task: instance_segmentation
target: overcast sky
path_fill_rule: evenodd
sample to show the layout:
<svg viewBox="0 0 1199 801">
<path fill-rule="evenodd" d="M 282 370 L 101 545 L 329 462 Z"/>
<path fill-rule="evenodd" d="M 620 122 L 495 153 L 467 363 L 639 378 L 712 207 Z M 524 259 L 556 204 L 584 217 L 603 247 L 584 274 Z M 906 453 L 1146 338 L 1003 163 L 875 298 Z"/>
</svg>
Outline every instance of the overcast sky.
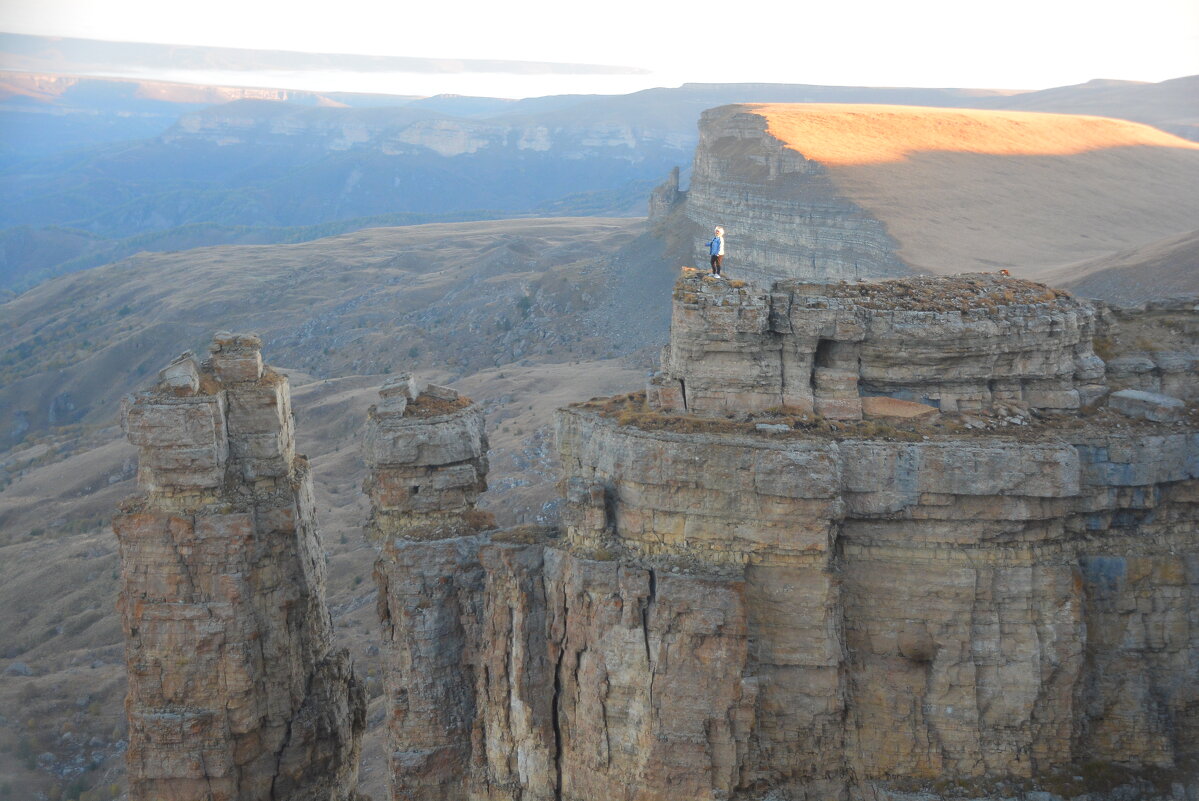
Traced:
<svg viewBox="0 0 1199 801">
<path fill-rule="evenodd" d="M 424 57 L 508 59 L 622 65 L 645 68 L 650 75 L 615 79 L 612 92 L 689 81 L 718 82 L 749 81 L 851 85 L 941 86 L 1037 89 L 1103 78 L 1155 81 L 1199 73 L 1199 0 L 975 0 L 830 0 L 824 3 L 742 1 L 671 3 L 649 0 L 611 0 L 586 4 L 561 0 L 370 2 L 363 0 L 207 0 L 197 3 L 156 0 L 0 0 L 0 31 L 132 41 Z"/>
</svg>

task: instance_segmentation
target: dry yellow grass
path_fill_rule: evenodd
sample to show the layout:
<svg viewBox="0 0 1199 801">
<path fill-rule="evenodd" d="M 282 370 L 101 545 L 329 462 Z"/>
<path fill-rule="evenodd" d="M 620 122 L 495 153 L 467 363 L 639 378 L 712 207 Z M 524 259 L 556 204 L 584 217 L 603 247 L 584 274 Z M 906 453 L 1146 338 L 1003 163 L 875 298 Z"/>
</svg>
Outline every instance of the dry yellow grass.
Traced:
<svg viewBox="0 0 1199 801">
<path fill-rule="evenodd" d="M 1180 148 L 1199 151 L 1199 145 L 1149 126 L 1124 120 L 1079 115 L 874 105 L 812 104 L 760 104 L 751 107 L 767 119 L 769 133 L 809 158 L 827 165 L 844 166 L 902 161 L 914 153 L 934 151 L 1013 156 L 1071 155 L 1117 147 L 1140 146 Z"/>
<path fill-rule="evenodd" d="M 1054 268 L 1136 247 L 1194 229 L 1199 210 L 1199 145 L 1138 123 L 1099 117 L 1020 112 L 853 105 L 773 104 L 746 107 L 765 118 L 768 131 L 788 147 L 821 164 L 841 192 L 885 224 L 889 234 L 899 242 L 899 256 L 915 268 L 942 274 L 1006 267 L 1024 278 L 1049 278 Z"/>
</svg>

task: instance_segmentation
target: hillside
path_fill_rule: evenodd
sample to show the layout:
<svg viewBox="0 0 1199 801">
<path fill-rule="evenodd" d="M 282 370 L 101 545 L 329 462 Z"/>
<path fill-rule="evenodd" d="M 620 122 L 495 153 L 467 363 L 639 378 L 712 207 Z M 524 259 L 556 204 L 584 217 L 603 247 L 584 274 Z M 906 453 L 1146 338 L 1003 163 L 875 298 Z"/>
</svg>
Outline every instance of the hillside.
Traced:
<svg viewBox="0 0 1199 801">
<path fill-rule="evenodd" d="M 1062 268 L 1062 285 L 1081 296 L 1101 298 L 1110 302 L 1131 305 L 1161 298 L 1199 296 L 1199 230 L 1109 256 Z"/>
<path fill-rule="evenodd" d="M 111 419 L 118 397 L 180 350 L 200 347 L 214 329 L 257 330 L 288 365 L 322 377 L 374 373 L 436 364 L 459 375 L 523 359 L 570 361 L 627 353 L 649 344 L 637 329 L 622 331 L 603 315 L 644 313 L 643 326 L 664 328 L 666 315 L 641 309 L 648 298 L 614 311 L 612 293 L 645 258 L 652 261 L 657 245 L 641 247 L 625 258 L 620 251 L 640 234 L 640 221 L 596 218 L 497 221 L 373 229 L 297 245 L 213 247 L 166 254 L 145 254 L 43 284 L 0 306 L 0 320 L 10 335 L 0 361 L 0 429 L 11 444 L 31 429 Z"/>
<path fill-rule="evenodd" d="M 1116 117 L 1149 124 L 1191 140 L 1199 140 L 1199 76 L 1187 76 L 1155 83 L 1111 80 L 1094 80 L 1080 85 L 1060 87 L 1032 92 L 1013 93 L 1002 97 L 980 98 L 973 106 L 980 108 L 1018 110 Z"/>
<path fill-rule="evenodd" d="M 765 278 L 771 271 L 806 270 L 809 258 L 831 278 L 926 272 L 942 274 L 1003 268 L 1028 278 L 1046 277 L 1053 268 L 1140 246 L 1193 228 L 1199 212 L 1199 145 L 1144 125 L 1110 118 L 1018 112 L 816 104 L 727 106 L 704 114 L 686 215 L 698 224 L 725 223 L 731 247 L 742 249 L 750 276 Z M 812 242 L 813 257 L 794 245 Z M 747 183 L 754 187 L 745 202 L 743 187 Z"/>
</svg>

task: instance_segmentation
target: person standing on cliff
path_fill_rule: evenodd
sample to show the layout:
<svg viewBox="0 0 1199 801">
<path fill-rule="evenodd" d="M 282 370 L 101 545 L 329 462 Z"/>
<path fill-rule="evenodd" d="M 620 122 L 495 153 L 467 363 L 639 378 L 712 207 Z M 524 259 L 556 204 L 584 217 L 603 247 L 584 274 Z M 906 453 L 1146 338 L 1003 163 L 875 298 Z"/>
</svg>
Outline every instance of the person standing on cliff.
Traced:
<svg viewBox="0 0 1199 801">
<path fill-rule="evenodd" d="M 725 251 L 724 233 L 724 229 L 717 225 L 714 229 L 715 236 L 707 244 L 710 255 L 710 261 L 712 274 L 722 278 L 722 262 Z"/>
</svg>

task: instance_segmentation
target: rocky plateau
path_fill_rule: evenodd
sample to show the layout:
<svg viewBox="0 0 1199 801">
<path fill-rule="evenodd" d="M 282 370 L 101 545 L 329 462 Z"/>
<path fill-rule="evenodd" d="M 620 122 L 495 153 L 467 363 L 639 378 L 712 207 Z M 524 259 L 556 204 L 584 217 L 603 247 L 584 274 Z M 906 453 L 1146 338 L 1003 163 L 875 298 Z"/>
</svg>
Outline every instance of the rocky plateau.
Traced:
<svg viewBox="0 0 1199 801">
<path fill-rule="evenodd" d="M 1111 373 L 1094 348 L 1116 348 L 1124 328 L 1155 312 L 1117 315 L 1041 285 L 996 274 L 830 286 L 778 282 L 766 293 L 686 270 L 675 286 L 670 344 L 646 391 L 570 405 L 555 418 L 564 502 L 560 526 L 503 528 L 475 505 L 486 488 L 488 442 L 479 408 L 454 390 L 401 376 L 384 384 L 363 431 L 370 512 L 364 534 L 376 549 L 377 616 L 383 629 L 390 797 L 399 800 L 901 799 L 916 791 L 977 798 L 1193 798 L 1199 791 L 1196 610 L 1199 606 L 1199 388 L 1169 358 L 1140 373 L 1113 355 Z M 143 448 L 142 481 L 153 503 L 156 470 L 175 468 L 182 417 L 158 447 Z M 158 394 L 195 373 L 184 358 L 160 373 Z M 239 481 L 261 480 L 257 449 L 242 457 Z M 1166 311 L 1195 334 L 1194 302 Z M 125 553 L 125 576 L 140 576 L 145 554 Z M 230 464 L 235 461 L 234 390 L 229 391 Z M 130 752 L 154 763 L 149 743 Z M 205 461 L 201 485 L 217 477 Z"/>
</svg>

